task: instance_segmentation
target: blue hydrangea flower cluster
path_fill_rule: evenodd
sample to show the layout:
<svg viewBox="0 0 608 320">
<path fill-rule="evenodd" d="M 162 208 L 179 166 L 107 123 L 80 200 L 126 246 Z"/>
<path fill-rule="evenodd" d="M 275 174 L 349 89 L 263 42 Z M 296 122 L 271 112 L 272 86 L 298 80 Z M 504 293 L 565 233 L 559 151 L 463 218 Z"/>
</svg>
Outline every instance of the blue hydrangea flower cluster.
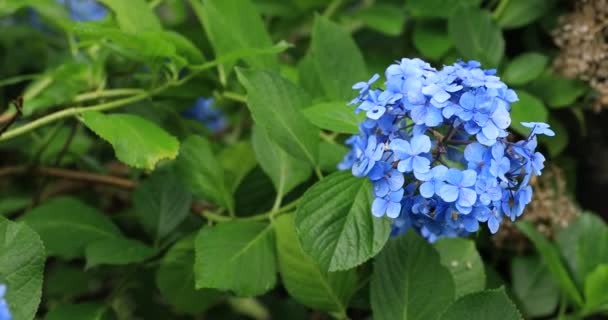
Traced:
<svg viewBox="0 0 608 320">
<path fill-rule="evenodd" d="M 387 216 L 393 219 L 393 236 L 412 228 L 432 242 L 441 237 L 463 236 L 478 230 L 480 223 L 486 223 L 492 233 L 496 233 L 504 216 L 514 220 L 520 216 L 532 197 L 532 188 L 528 185 L 532 175 L 540 175 L 545 157 L 537 151 L 537 135 L 553 136 L 554 132 L 544 123 L 521 123 L 532 130 L 524 140 L 513 142 L 507 130 L 511 123 L 510 104 L 518 100 L 517 95 L 495 76 L 495 70 L 483 70 L 477 61 L 461 62 L 437 70 L 422 59 L 404 59 L 388 67 L 385 74 L 387 80 L 384 89 L 373 89 L 371 85 L 381 77 L 375 74 L 369 81 L 357 83 L 352 87 L 360 93 L 350 104 L 357 105 L 355 113 L 365 112 L 366 118 L 359 126 L 360 134 L 351 137 L 345 142 L 353 148 L 338 166 L 341 170 L 350 169 L 355 177 L 367 177 L 373 184 L 374 199 L 371 210 L 375 217 Z"/>
<path fill-rule="evenodd" d="M 207 128 L 211 131 L 215 133 L 220 132 L 226 129 L 227 125 L 227 121 L 223 113 L 218 109 L 213 107 L 214 99 L 212 98 L 201 98 L 203 97 L 197 99 L 194 105 L 182 113 L 184 117 L 199 121 Z"/>
<path fill-rule="evenodd" d="M 9 309 L 4 297 L 6 292 L 6 287 L 4 284 L 0 284 L 0 320 L 11 320 L 12 316 Z"/>
<path fill-rule="evenodd" d="M 64 5 L 68 8 L 70 15 L 71 19 L 75 21 L 96 21 L 101 20 L 105 18 L 108 12 L 106 8 L 95 0 L 57 0 L 60 4 Z"/>
</svg>

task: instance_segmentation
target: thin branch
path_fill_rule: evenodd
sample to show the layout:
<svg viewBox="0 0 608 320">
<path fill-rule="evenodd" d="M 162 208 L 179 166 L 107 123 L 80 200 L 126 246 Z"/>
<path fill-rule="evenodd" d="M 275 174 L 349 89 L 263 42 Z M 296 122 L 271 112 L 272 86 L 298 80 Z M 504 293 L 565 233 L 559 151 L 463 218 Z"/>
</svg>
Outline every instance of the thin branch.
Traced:
<svg viewBox="0 0 608 320">
<path fill-rule="evenodd" d="M 14 105 L 17 111 L 16 113 L 12 114 L 12 115 L 4 125 L 0 129 L 0 136 L 2 136 L 7 129 L 14 124 L 16 120 L 22 116 L 23 101 L 23 97 L 21 96 L 11 101 L 10 104 Z"/>
<path fill-rule="evenodd" d="M 0 168 L 0 177 L 6 177 L 4 176 L 25 174 L 29 172 L 44 176 L 68 179 L 71 180 L 83 181 L 92 183 L 103 184 L 128 189 L 133 189 L 136 187 L 136 183 L 128 179 L 118 177 L 99 174 L 66 169 L 42 166 L 38 167 L 29 167 L 25 165 L 19 166 L 12 166 Z"/>
</svg>

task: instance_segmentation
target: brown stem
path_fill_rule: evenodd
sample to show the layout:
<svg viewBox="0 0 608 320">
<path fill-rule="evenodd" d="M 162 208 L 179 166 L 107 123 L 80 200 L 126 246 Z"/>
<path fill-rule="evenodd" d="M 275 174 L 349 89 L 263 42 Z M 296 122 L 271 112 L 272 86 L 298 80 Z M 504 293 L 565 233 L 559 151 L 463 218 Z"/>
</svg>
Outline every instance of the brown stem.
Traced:
<svg viewBox="0 0 608 320">
<path fill-rule="evenodd" d="M 39 175 L 50 177 L 62 178 L 66 179 L 82 181 L 93 183 L 109 185 L 119 187 L 126 189 L 135 189 L 136 183 L 128 179 L 123 178 L 92 173 L 59 168 L 42 166 L 38 167 L 29 167 L 25 165 L 13 166 L 0 168 L 0 177 L 12 175 L 24 174 L 28 172 L 32 172 Z"/>
<path fill-rule="evenodd" d="M 12 114 L 8 120 L 6 122 L 0 129 L 0 135 L 2 135 L 7 129 L 13 125 L 16 120 L 22 116 L 23 98 L 23 97 L 20 96 L 9 103 L 14 105 L 17 111 L 16 113 Z"/>
</svg>

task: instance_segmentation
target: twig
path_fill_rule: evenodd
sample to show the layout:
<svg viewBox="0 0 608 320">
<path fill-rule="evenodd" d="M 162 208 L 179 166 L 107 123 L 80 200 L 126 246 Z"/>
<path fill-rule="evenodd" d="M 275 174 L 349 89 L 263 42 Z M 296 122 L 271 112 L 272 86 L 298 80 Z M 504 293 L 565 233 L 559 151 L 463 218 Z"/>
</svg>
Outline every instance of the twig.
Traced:
<svg viewBox="0 0 608 320">
<path fill-rule="evenodd" d="M 19 95 L 19 97 L 9 102 L 11 103 L 8 104 L 12 104 L 16 107 L 17 112 L 11 115 L 11 116 L 8 120 L 0 130 L 0 136 L 11 126 L 12 126 L 17 119 L 22 116 L 23 101 L 23 97 Z"/>
<path fill-rule="evenodd" d="M 12 166 L 0 168 L 0 177 L 23 174 L 30 172 L 44 176 L 61 178 L 88 182 L 109 185 L 119 187 L 126 189 L 133 189 L 136 187 L 136 183 L 128 179 L 117 177 L 87 172 L 51 167 L 42 166 L 38 167 L 29 167 L 25 165 L 19 166 Z"/>
</svg>

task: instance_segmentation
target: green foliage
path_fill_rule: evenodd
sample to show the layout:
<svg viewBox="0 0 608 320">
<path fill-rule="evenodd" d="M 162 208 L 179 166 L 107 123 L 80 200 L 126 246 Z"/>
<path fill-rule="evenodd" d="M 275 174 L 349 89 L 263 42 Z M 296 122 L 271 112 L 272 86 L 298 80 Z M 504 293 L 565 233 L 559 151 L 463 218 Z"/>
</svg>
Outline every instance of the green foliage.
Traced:
<svg viewBox="0 0 608 320">
<path fill-rule="evenodd" d="M 511 114 L 512 124 L 511 126 L 514 131 L 524 136 L 527 136 L 531 129 L 523 126 L 521 122 L 531 121 L 542 122 L 547 122 L 548 112 L 542 101 L 533 95 L 523 90 L 518 90 L 517 93 L 519 100 L 511 105 Z"/>
<path fill-rule="evenodd" d="M 454 14 L 460 6 L 469 6 L 474 7 L 479 6 L 482 0 L 406 0 L 406 5 L 410 10 L 412 15 L 419 17 L 442 17 L 447 18 Z"/>
<path fill-rule="evenodd" d="M 87 262 L 85 269 L 100 265 L 124 265 L 142 262 L 152 257 L 157 254 L 156 250 L 147 246 L 139 241 L 117 237 L 98 240 L 88 245 L 85 250 L 85 255 Z"/>
<path fill-rule="evenodd" d="M 449 307 L 440 318 L 442 320 L 483 320 L 487 319 L 508 320 L 519 320 L 523 319 L 515 306 L 510 300 L 503 288 L 495 290 L 489 290 L 470 294 L 462 297 Z"/>
<path fill-rule="evenodd" d="M 330 130 L 335 132 L 355 134 L 359 132 L 358 125 L 365 117 L 364 113 L 354 114 L 352 108 L 347 107 L 344 102 L 340 101 L 341 102 L 327 102 L 316 104 L 310 107 L 303 109 L 302 112 L 309 121 L 318 127 L 322 129 Z"/>
<path fill-rule="evenodd" d="M 514 85 L 523 85 L 537 78 L 545 69 L 548 63 L 548 58 L 540 53 L 530 52 L 518 56 L 511 61 L 506 67 L 502 78 L 507 84 Z"/>
<path fill-rule="evenodd" d="M 550 8 L 555 1 L 553 0 L 509 0 L 498 18 L 498 23 L 502 28 L 509 29 L 522 27 L 531 23 L 543 16 Z"/>
<path fill-rule="evenodd" d="M 441 264 L 451 272 L 453 278 L 456 298 L 470 293 L 481 291 L 486 287 L 486 277 L 482 260 L 473 242 L 469 240 L 461 239 L 442 239 L 435 244 L 435 247 L 439 253 Z"/>
<path fill-rule="evenodd" d="M 540 317 L 552 314 L 555 310 L 557 306 L 559 298 L 559 292 L 558 288 L 546 266 L 538 256 L 529 256 L 527 257 L 514 257 L 511 266 L 511 271 L 513 286 L 513 293 L 519 302 L 523 313 L 530 317 Z"/>
</svg>

